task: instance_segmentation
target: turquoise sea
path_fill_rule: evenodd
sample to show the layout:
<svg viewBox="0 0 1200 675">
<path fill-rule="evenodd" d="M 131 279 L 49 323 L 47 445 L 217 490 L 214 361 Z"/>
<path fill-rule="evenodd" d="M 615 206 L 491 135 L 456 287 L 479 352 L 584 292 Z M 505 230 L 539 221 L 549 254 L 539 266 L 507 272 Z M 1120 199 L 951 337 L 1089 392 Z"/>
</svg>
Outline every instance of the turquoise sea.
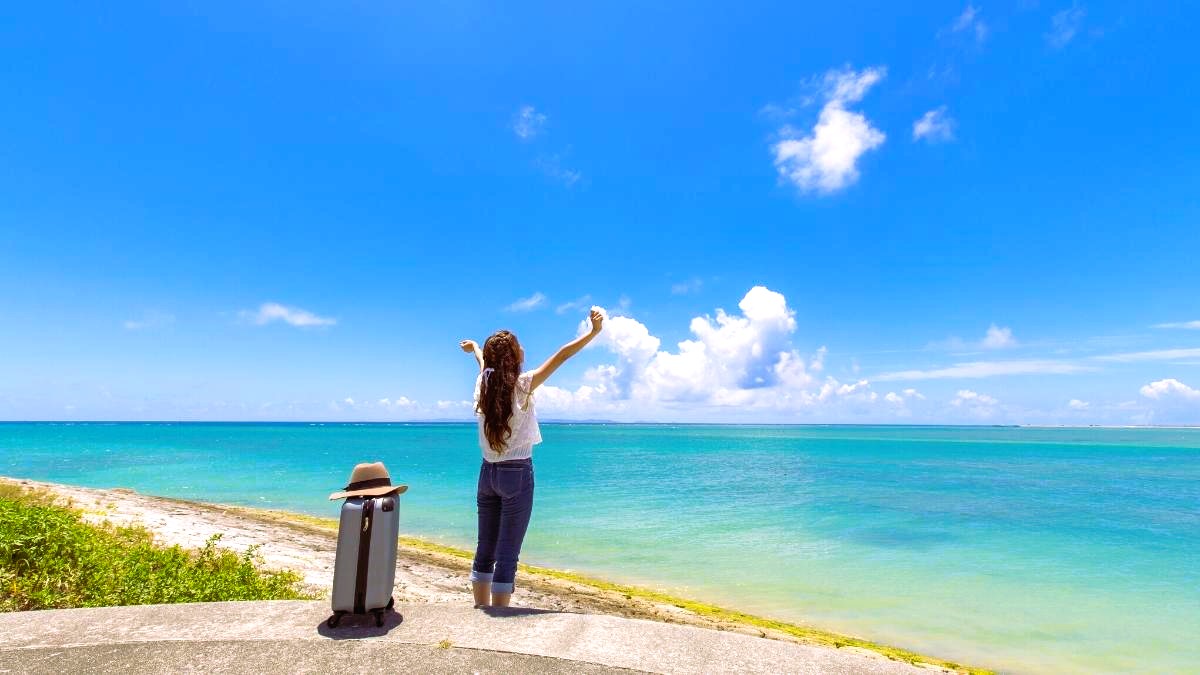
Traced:
<svg viewBox="0 0 1200 675">
<path fill-rule="evenodd" d="M 979 666 L 1018 672 L 1200 672 L 1200 429 L 1120 429 L 858 426 L 546 425 L 534 458 L 538 492 L 522 561 L 637 584 L 758 614 L 811 624 Z M 474 485 L 480 461 L 473 424 L 334 424 L 0 423 L 0 474 L 96 487 L 126 487 L 151 494 L 334 516 L 339 504 L 326 500 L 358 461 L 381 460 L 411 489 L 402 499 L 402 531 L 469 549 L 474 543 Z"/>
</svg>

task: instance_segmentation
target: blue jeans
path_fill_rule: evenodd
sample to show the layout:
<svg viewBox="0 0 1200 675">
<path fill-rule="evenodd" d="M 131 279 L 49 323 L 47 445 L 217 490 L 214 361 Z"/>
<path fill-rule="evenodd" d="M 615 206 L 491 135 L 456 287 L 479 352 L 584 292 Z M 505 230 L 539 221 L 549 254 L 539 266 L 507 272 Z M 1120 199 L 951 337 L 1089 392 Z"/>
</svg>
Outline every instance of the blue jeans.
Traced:
<svg viewBox="0 0 1200 675">
<path fill-rule="evenodd" d="M 513 593 L 519 552 L 531 517 L 534 489 L 534 472 L 531 458 L 490 463 L 485 460 L 481 466 L 477 490 L 478 522 L 478 543 L 470 577 L 471 581 L 491 582 L 493 592 Z"/>
</svg>

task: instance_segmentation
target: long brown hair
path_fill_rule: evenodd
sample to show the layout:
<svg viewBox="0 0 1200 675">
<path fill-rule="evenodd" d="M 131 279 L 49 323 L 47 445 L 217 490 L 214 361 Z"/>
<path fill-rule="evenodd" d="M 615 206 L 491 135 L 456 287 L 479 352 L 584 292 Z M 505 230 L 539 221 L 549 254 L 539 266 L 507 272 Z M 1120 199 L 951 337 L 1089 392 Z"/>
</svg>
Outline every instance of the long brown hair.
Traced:
<svg viewBox="0 0 1200 675">
<path fill-rule="evenodd" d="M 510 422 L 517 382 L 521 367 L 521 351 L 516 336 L 507 330 L 499 330 L 485 341 L 483 348 L 484 375 L 482 379 L 477 411 L 484 416 L 484 434 L 492 449 L 500 453 L 504 453 L 511 430 Z"/>
</svg>

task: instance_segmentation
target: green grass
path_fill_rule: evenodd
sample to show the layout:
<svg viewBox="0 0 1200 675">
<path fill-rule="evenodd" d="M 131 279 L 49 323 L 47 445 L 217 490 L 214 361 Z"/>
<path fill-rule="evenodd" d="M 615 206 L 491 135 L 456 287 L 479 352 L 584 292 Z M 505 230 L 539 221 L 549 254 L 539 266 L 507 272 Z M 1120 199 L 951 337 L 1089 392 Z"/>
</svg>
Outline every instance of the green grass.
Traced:
<svg viewBox="0 0 1200 675">
<path fill-rule="evenodd" d="M 10 485 L 0 485 L 0 611 L 233 600 L 307 599 L 311 597 L 299 589 L 300 577 L 292 572 L 259 570 L 254 547 L 240 554 L 217 546 L 220 534 L 210 538 L 201 550 L 157 546 L 145 528 L 88 524 L 71 508 L 55 505 L 49 496 Z"/>
</svg>

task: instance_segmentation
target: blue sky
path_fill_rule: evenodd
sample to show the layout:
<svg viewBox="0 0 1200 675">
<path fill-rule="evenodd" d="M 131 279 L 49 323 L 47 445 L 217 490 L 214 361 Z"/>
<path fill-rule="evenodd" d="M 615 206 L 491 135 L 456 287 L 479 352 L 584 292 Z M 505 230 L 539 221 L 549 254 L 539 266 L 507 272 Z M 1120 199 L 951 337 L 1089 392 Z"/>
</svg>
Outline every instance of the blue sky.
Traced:
<svg viewBox="0 0 1200 675">
<path fill-rule="evenodd" d="M 397 7 L 382 3 L 127 3 L 98 10 L 50 2 L 11 8 L 0 30 L 5 46 L 0 133 L 0 419 L 394 420 L 467 417 L 475 366 L 455 345 L 505 326 L 517 332 L 534 362 L 574 335 L 588 306 L 606 308 L 610 331 L 556 376 L 539 400 L 542 417 L 678 421 L 1101 424 L 1200 424 L 1200 137 L 1200 63 L 1191 29 L 1200 11 L 1183 3 L 1032 2 L 862 5 L 626 3 Z"/>
</svg>

